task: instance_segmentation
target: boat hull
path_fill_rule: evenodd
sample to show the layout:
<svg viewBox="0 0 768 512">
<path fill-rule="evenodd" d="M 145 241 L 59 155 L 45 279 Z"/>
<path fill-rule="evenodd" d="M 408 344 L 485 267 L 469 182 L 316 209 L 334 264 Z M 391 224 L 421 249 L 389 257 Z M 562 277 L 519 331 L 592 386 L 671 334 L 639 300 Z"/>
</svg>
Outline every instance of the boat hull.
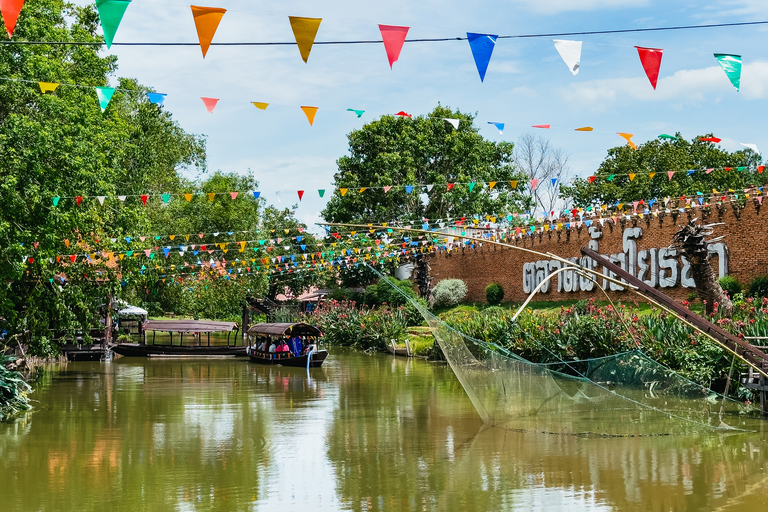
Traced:
<svg viewBox="0 0 768 512">
<path fill-rule="evenodd" d="M 149 345 L 130 343 L 122 343 L 113 346 L 112 349 L 115 353 L 128 357 L 174 356 L 192 356 L 196 357 L 217 356 L 246 356 L 246 346 L 182 346 L 160 345 Z"/>
<path fill-rule="evenodd" d="M 278 353 L 280 354 L 249 350 L 248 355 L 251 361 L 258 364 L 269 365 L 278 365 L 294 367 L 307 367 L 308 363 L 308 355 L 294 356 L 290 353 Z M 326 350 L 320 350 L 312 353 L 312 357 L 309 363 L 309 367 L 320 367 L 329 354 Z"/>
</svg>

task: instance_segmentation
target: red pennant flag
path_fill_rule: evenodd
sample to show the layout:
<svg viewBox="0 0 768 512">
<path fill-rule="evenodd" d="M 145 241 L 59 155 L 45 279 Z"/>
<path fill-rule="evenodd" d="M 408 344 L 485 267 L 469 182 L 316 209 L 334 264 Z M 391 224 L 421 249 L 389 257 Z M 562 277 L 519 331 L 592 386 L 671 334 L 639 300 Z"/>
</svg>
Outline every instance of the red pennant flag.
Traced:
<svg viewBox="0 0 768 512">
<path fill-rule="evenodd" d="M 143 204 L 146 205 L 148 199 L 148 195 L 145 194 L 140 196 Z"/>
<path fill-rule="evenodd" d="M 71 262 L 75 263 L 77 256 L 75 255 L 70 255 L 69 257 Z"/>
<path fill-rule="evenodd" d="M 636 46 L 641 63 L 654 90 L 656 89 L 662 56 L 663 50 L 654 48 L 647 48 Z"/>
<path fill-rule="evenodd" d="M 0 14 L 1 12 L 5 24 L 9 39 L 11 38 L 19 15 L 24 3 L 24 0 L 0 0 Z"/>
<path fill-rule="evenodd" d="M 214 113 L 214 110 L 219 100 L 218 98 L 200 97 L 203 102 L 208 112 L 212 114 Z"/>
<path fill-rule="evenodd" d="M 304 194 L 304 190 L 299 190 L 298 193 L 299 200 L 301 201 Z"/>
<path fill-rule="evenodd" d="M 552 126 L 549 124 L 544 124 L 540 125 L 532 125 L 533 128 L 549 129 Z"/>
<path fill-rule="evenodd" d="M 591 183 L 595 181 L 596 177 L 597 176 L 591 176 L 588 178 L 588 182 Z"/>
<path fill-rule="evenodd" d="M 717 143 L 721 142 L 721 139 L 716 137 L 707 137 L 703 138 L 700 138 L 700 140 L 710 142 Z"/>
<path fill-rule="evenodd" d="M 379 26 L 388 60 L 391 68 L 398 59 L 409 29 L 409 27 L 400 26 L 380 25 Z"/>
<path fill-rule="evenodd" d="M 238 192 L 230 192 L 230 197 L 231 195 L 232 200 L 236 199 L 237 195 L 238 197 Z"/>
<path fill-rule="evenodd" d="M 76 196 L 75 199 L 77 205 L 79 206 L 81 204 L 83 197 L 81 196 Z"/>
<path fill-rule="evenodd" d="M 759 167 L 758 165 L 757 171 L 758 169 L 758 174 L 762 173 L 764 171 L 765 167 L 764 165 L 760 165 Z"/>
<path fill-rule="evenodd" d="M 455 184 L 453 183 L 448 183 L 447 186 L 447 190 L 450 191 L 452 189 Z"/>
<path fill-rule="evenodd" d="M 406 117 L 411 118 L 412 116 L 404 111 L 400 111 L 394 116 Z"/>
</svg>

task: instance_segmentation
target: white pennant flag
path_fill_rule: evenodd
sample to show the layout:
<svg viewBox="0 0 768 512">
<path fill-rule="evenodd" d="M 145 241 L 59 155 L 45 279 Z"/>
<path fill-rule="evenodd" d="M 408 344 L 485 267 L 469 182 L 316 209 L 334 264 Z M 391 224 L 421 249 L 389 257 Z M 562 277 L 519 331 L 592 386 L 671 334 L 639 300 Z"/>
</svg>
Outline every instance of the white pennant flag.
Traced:
<svg viewBox="0 0 768 512">
<path fill-rule="evenodd" d="M 755 153 L 760 154 L 760 153 L 756 144 L 752 143 L 740 143 L 741 145 L 754 151 Z"/>
<path fill-rule="evenodd" d="M 553 40 L 556 49 L 568 67 L 571 71 L 573 75 L 577 75 L 579 70 L 582 44 L 582 41 L 560 40 Z"/>
<path fill-rule="evenodd" d="M 121 202 L 124 202 L 125 201 L 127 196 L 123 195 L 119 195 L 118 198 Z"/>
<path fill-rule="evenodd" d="M 427 185 L 426 186 L 427 192 L 431 192 L 432 189 L 434 185 L 433 184 L 429 184 Z"/>
<path fill-rule="evenodd" d="M 451 124 L 454 128 L 454 129 L 458 129 L 460 121 L 460 119 L 443 118 L 443 119 Z"/>
<path fill-rule="evenodd" d="M 97 198 L 101 206 L 102 205 L 103 207 L 104 201 L 106 196 L 97 196 Z"/>
</svg>

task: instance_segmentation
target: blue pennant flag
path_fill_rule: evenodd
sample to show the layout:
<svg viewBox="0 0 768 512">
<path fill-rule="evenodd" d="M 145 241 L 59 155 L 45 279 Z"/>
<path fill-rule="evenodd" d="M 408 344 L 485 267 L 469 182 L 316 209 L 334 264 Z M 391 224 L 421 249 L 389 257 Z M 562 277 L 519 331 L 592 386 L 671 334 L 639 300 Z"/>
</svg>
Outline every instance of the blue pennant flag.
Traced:
<svg viewBox="0 0 768 512">
<path fill-rule="evenodd" d="M 468 40 L 481 80 L 483 82 L 487 69 L 498 35 L 494 35 L 473 33 L 467 33 Z"/>
</svg>

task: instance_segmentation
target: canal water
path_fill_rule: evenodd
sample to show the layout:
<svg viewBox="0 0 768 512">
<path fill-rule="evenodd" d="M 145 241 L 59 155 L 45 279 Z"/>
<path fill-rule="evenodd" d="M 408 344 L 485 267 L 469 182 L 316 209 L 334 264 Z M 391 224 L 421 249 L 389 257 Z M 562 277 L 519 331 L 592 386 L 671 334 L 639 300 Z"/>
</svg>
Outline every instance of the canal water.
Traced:
<svg viewBox="0 0 768 512">
<path fill-rule="evenodd" d="M 513 431 L 485 427 L 447 365 L 334 349 L 322 369 L 307 369 L 259 366 L 240 359 L 117 359 L 109 363 L 71 363 L 45 373 L 36 386 L 34 411 L 0 427 L 0 511 L 332 511 L 345 510 L 362 511 L 635 510 L 768 510 L 768 420 L 764 432 L 601 438 Z"/>
</svg>

